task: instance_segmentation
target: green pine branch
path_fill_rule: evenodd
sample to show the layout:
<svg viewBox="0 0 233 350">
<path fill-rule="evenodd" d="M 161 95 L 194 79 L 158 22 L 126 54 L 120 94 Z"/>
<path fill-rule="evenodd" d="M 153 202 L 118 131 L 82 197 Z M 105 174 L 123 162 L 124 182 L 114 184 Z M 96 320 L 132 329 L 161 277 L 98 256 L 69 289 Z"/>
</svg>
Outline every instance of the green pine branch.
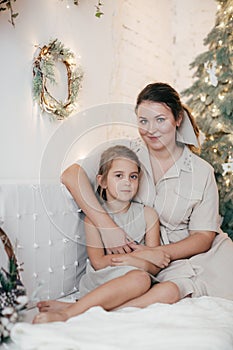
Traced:
<svg viewBox="0 0 233 350">
<path fill-rule="evenodd" d="M 193 77 L 193 84 L 182 92 L 182 95 L 187 97 L 186 103 L 190 106 L 201 130 L 205 135 L 205 140 L 202 145 L 201 157 L 207 160 L 214 168 L 219 191 L 220 203 L 220 213 L 223 219 L 222 228 L 233 240 L 233 173 L 230 169 L 226 174 L 223 170 L 223 164 L 228 164 L 228 161 L 232 161 L 233 153 L 233 29 L 233 0 L 216 0 L 218 7 L 215 24 L 211 31 L 204 40 L 204 45 L 208 47 L 206 51 L 197 56 L 195 60 L 190 64 L 190 69 L 194 70 Z"/>
</svg>

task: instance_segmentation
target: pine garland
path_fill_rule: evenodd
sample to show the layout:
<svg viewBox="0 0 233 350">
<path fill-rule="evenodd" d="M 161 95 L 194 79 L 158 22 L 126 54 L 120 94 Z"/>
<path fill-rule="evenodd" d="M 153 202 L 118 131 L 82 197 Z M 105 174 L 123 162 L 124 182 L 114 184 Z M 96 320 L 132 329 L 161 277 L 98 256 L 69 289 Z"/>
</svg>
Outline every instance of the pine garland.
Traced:
<svg viewBox="0 0 233 350">
<path fill-rule="evenodd" d="M 14 12 L 12 4 L 14 2 L 16 2 L 16 0 L 0 0 L 0 12 L 8 10 L 10 13 L 10 18 L 9 23 L 11 23 L 15 28 L 15 21 L 14 23 L 15 18 L 20 14 L 15 12 Z M 99 18 L 104 14 L 101 9 L 101 8 L 103 5 L 100 0 L 98 0 L 96 6 L 95 4 L 96 11 L 95 16 Z M 73 0 L 73 4 L 77 6 L 78 4 L 79 6 L 79 0 Z"/>
<path fill-rule="evenodd" d="M 83 73 L 80 68 L 75 69 L 74 58 L 74 53 L 67 48 L 57 39 L 50 41 L 48 45 L 45 45 L 41 48 L 39 53 L 34 60 L 33 69 L 33 98 L 40 105 L 41 110 L 51 114 L 58 120 L 62 120 L 68 117 L 75 107 L 75 103 L 81 84 Z M 54 98 L 48 90 L 46 84 L 49 80 L 50 83 L 56 84 L 55 77 L 55 61 L 60 61 L 65 64 L 67 72 L 68 88 L 68 97 L 65 102 L 59 101 Z"/>
</svg>

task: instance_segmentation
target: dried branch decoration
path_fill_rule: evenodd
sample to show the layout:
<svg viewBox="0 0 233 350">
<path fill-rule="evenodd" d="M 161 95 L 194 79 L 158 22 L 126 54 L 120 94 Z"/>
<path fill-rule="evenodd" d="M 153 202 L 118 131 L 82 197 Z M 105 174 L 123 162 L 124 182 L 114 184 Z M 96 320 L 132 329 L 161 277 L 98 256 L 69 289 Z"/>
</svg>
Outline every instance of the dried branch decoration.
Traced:
<svg viewBox="0 0 233 350">
<path fill-rule="evenodd" d="M 71 49 L 64 48 L 64 45 L 56 39 L 51 41 L 50 41 L 48 45 L 44 45 L 40 50 L 39 54 L 35 57 L 33 65 L 33 97 L 35 101 L 37 101 L 42 111 L 52 114 L 55 119 L 62 120 L 68 117 L 75 108 L 75 104 L 83 76 L 83 71 L 79 68 L 75 69 L 76 65 L 74 62 L 74 53 L 69 50 Z M 54 70 L 56 61 L 60 61 L 65 64 L 67 72 L 68 92 L 68 96 L 66 102 L 58 101 L 48 90 L 46 83 L 48 82 L 56 84 Z"/>
</svg>

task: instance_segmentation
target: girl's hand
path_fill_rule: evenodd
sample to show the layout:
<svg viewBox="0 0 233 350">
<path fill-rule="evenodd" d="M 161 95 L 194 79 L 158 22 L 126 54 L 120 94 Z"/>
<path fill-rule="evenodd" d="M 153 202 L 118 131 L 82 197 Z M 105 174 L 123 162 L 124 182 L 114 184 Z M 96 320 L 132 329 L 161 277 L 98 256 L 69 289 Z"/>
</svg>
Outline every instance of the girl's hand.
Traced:
<svg viewBox="0 0 233 350">
<path fill-rule="evenodd" d="M 144 246 L 139 245 L 135 245 L 135 250 L 130 254 L 132 255 L 139 258 L 144 259 L 161 268 L 164 268 L 168 266 L 171 260 L 169 255 L 162 249 L 162 246 L 151 248 Z M 132 249 L 134 246 L 131 245 Z"/>
<path fill-rule="evenodd" d="M 128 254 L 125 255 L 121 257 L 114 258 L 114 256 L 111 260 L 112 262 L 111 266 L 133 266 L 144 270 L 145 268 L 145 262 L 144 260 Z"/>
</svg>

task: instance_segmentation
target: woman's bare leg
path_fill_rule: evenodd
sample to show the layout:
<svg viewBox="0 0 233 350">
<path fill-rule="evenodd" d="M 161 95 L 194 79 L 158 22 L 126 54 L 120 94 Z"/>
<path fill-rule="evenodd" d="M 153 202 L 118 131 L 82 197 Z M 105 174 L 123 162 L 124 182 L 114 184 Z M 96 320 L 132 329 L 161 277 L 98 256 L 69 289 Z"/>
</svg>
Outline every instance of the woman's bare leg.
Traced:
<svg viewBox="0 0 233 350">
<path fill-rule="evenodd" d="M 121 305 L 117 308 L 114 310 L 126 307 L 136 307 L 143 308 L 150 305 L 154 303 L 162 303 L 171 304 L 176 302 L 180 300 L 180 292 L 178 287 L 175 283 L 169 281 L 165 282 L 162 282 L 154 285 L 152 288 L 142 295 L 136 298 L 132 299 Z"/>
<path fill-rule="evenodd" d="M 56 312 L 41 312 L 34 318 L 33 323 L 43 323 L 57 321 L 64 321 L 74 316 L 81 314 L 90 308 L 94 306 L 100 306 L 107 310 L 111 310 L 123 304 L 129 300 L 136 298 L 147 292 L 151 286 L 151 279 L 149 275 L 145 272 L 140 270 L 134 270 L 127 273 L 123 276 L 116 278 L 100 286 L 83 297 L 77 302 L 60 311 Z"/>
</svg>

